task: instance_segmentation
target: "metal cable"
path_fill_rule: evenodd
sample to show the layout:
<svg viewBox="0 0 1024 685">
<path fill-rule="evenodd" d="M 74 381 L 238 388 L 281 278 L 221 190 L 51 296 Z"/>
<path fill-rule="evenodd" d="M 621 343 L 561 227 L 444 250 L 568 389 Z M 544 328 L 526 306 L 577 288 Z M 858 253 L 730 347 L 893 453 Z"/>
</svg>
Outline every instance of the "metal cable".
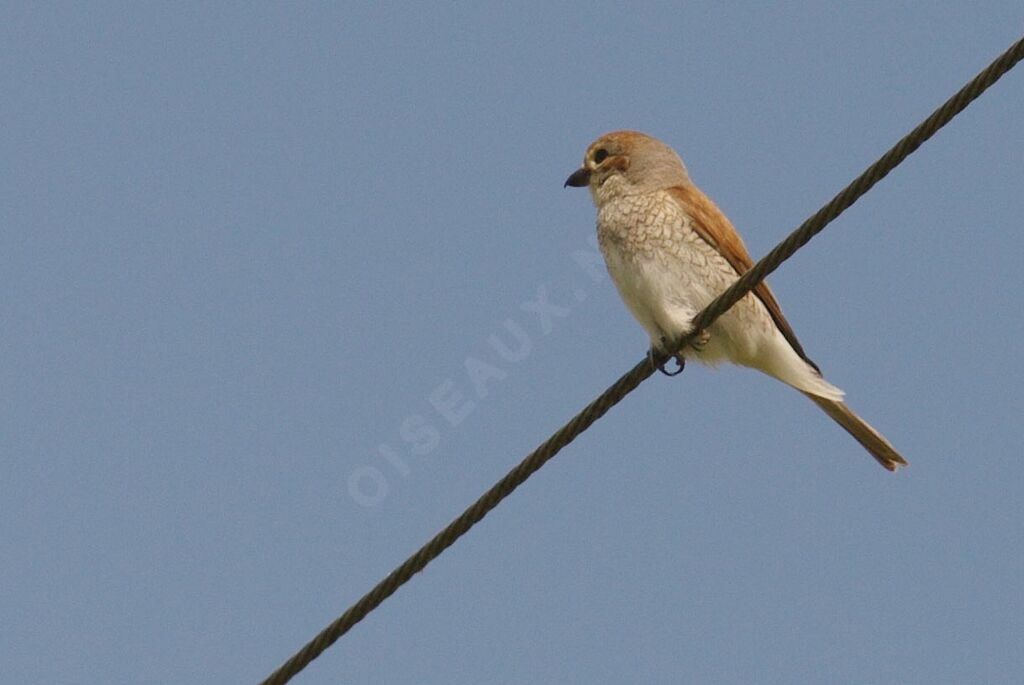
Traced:
<svg viewBox="0 0 1024 685">
<path fill-rule="evenodd" d="M 645 358 L 624 375 L 533 452 L 459 516 L 328 626 L 265 680 L 261 685 L 283 685 L 464 534 L 536 471 L 653 373 L 651 361 Z M 899 142 L 820 210 L 807 220 L 694 318 L 693 333 L 678 342 L 681 349 L 748 293 L 761 281 L 866 192 L 1020 61 L 1024 58 L 1024 38 L 1022 38 Z M 663 355 L 654 362 L 666 362 L 668 357 Z"/>
</svg>

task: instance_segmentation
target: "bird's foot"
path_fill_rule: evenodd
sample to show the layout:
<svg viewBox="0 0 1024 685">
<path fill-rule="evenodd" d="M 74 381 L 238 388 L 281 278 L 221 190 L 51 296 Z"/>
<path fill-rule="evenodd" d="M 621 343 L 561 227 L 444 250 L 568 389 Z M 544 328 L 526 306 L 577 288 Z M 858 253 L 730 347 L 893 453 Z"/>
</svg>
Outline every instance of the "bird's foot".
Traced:
<svg viewBox="0 0 1024 685">
<path fill-rule="evenodd" d="M 661 351 L 652 346 L 649 351 L 648 357 L 653 368 L 665 375 L 671 377 L 678 375 L 685 369 L 685 360 L 682 354 L 677 352 L 673 354 L 671 351 L 679 348 L 674 347 L 669 344 L 666 337 L 661 337 Z M 674 359 L 677 364 L 677 368 L 673 371 L 669 371 L 666 367 L 668 360 L 663 361 L 659 363 L 658 358 L 665 354 L 670 354 L 669 359 Z"/>
<path fill-rule="evenodd" d="M 701 330 L 690 344 L 689 344 L 695 351 L 700 352 L 706 347 L 711 338 L 710 332 L 706 330 Z"/>
</svg>

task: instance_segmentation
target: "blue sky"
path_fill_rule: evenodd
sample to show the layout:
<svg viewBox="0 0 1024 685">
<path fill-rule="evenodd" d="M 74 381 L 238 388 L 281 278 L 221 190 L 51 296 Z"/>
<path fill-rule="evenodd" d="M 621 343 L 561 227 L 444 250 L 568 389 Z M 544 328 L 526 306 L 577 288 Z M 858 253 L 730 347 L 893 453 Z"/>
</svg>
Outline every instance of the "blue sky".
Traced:
<svg viewBox="0 0 1024 685">
<path fill-rule="evenodd" d="M 0 10 L 0 388 L 0 608 L 5 678 L 18 683 L 254 682 L 266 676 L 645 353 L 646 337 L 592 261 L 593 209 L 586 193 L 561 188 L 591 139 L 610 129 L 637 128 L 679 149 L 695 181 L 724 208 L 758 258 L 1018 37 L 1024 24 L 1021 3 L 692 3 L 471 6 L 12 4 Z M 1022 387 L 1024 72 L 1018 68 L 775 274 L 770 281 L 810 356 L 912 463 L 891 476 L 801 395 L 750 370 L 689 368 L 681 377 L 649 380 L 297 678 L 298 683 L 832 682 L 883 683 L 1017 682 L 1024 669 Z"/>
</svg>

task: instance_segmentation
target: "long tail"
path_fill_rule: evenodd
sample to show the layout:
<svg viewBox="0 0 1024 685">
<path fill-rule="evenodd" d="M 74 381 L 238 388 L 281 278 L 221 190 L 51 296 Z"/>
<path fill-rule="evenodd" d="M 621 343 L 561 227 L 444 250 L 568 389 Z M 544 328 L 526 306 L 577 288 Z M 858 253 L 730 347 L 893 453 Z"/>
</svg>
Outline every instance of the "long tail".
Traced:
<svg viewBox="0 0 1024 685">
<path fill-rule="evenodd" d="M 824 398 L 805 392 L 803 393 L 857 440 L 883 467 L 890 471 L 894 471 L 900 467 L 909 464 L 883 436 L 841 401 Z"/>
</svg>

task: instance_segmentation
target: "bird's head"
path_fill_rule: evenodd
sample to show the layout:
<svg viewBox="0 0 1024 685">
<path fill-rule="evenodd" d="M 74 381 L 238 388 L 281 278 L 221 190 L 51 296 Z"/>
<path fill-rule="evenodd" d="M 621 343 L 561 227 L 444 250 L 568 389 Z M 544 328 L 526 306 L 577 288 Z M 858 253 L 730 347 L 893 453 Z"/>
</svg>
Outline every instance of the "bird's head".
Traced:
<svg viewBox="0 0 1024 685">
<path fill-rule="evenodd" d="M 674 150 L 660 141 L 643 133 L 632 131 L 616 131 L 602 136 L 593 142 L 586 151 L 582 166 L 566 179 L 565 186 L 588 187 L 597 205 L 620 196 L 649 192 L 687 184 L 689 180 L 684 164 Z"/>
</svg>

